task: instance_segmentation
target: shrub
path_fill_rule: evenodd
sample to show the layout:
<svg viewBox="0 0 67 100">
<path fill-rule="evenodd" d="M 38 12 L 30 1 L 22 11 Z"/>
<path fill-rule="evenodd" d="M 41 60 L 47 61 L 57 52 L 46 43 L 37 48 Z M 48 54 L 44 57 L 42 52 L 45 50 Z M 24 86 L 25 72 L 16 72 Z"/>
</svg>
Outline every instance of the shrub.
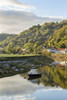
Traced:
<svg viewBox="0 0 67 100">
<path fill-rule="evenodd" d="M 51 53 L 46 50 L 43 50 L 42 53 L 43 56 L 47 56 L 50 57 L 51 55 Z"/>
</svg>

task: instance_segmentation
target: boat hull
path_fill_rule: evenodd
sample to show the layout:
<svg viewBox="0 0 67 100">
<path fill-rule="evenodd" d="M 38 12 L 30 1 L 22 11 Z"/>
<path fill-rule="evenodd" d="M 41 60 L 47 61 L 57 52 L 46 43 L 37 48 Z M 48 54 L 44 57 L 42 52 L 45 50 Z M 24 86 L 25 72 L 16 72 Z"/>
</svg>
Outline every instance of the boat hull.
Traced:
<svg viewBox="0 0 67 100">
<path fill-rule="evenodd" d="M 37 78 L 41 78 L 41 74 L 35 74 L 37 75 L 33 74 L 31 75 L 30 73 L 29 76 L 28 80 L 37 79 Z"/>
<path fill-rule="evenodd" d="M 39 77 L 37 76 L 41 77 L 41 74 L 29 74 L 29 77 Z"/>
</svg>

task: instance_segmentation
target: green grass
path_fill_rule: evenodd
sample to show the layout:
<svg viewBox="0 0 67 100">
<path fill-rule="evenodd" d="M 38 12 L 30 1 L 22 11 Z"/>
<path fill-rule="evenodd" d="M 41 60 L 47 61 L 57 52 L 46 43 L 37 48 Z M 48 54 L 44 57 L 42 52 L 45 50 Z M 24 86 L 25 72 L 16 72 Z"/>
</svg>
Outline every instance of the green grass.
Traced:
<svg viewBox="0 0 67 100">
<path fill-rule="evenodd" d="M 47 62 L 51 62 L 54 61 L 50 58 L 45 56 L 43 56 L 36 54 L 28 54 L 24 55 L 14 54 L 16 55 L 12 54 L 7 55 L 9 54 L 0 54 L 0 61 L 7 61 L 12 60 L 10 61 L 16 60 L 20 60 L 27 59 L 31 61 L 29 62 L 33 62 L 37 64 L 41 64 L 42 62 L 42 64 Z M 36 61 L 36 59 L 37 59 L 37 60 Z"/>
<path fill-rule="evenodd" d="M 26 54 L 24 55 L 20 54 L 22 55 L 18 54 L 0 54 L 0 58 L 3 57 L 20 57 L 31 56 L 38 56 L 38 54 Z"/>
<path fill-rule="evenodd" d="M 40 56 L 37 54 L 26 54 L 24 55 L 20 54 L 22 55 L 18 54 L 0 54 L 0 58 L 1 62 L 3 60 L 13 60 L 11 59 L 15 60 L 18 59 L 19 60 L 23 58 L 26 58 Z"/>
</svg>

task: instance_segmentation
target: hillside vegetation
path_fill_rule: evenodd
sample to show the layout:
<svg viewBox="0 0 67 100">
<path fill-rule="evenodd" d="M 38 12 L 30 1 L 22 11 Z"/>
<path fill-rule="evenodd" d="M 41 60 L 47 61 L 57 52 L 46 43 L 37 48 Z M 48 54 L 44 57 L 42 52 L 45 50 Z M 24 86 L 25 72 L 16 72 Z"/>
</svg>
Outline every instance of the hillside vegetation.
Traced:
<svg viewBox="0 0 67 100">
<path fill-rule="evenodd" d="M 60 29 L 55 31 L 50 37 L 45 44 L 47 47 L 51 47 L 62 48 L 66 48 L 67 46 L 67 25 L 65 26 L 64 27 Z"/>
<path fill-rule="evenodd" d="M 42 25 L 32 26 L 34 27 L 29 28 L 29 29 L 24 31 L 20 33 L 19 34 L 19 35 L 12 37 L 7 37 L 7 39 L 3 40 L 5 41 L 0 42 L 0 47 L 5 48 L 3 49 L 7 49 L 7 51 L 11 51 L 8 53 L 15 52 L 15 49 L 17 49 L 17 47 L 19 51 L 21 48 L 24 48 L 28 50 L 27 52 L 29 53 L 33 52 L 38 53 L 36 52 L 40 53 L 40 49 L 41 50 L 43 46 L 49 47 L 64 48 L 66 47 L 67 30 L 67 20 L 65 20 L 59 23 L 57 21 L 56 23 L 52 22 L 50 23 L 46 23 Z"/>
<path fill-rule="evenodd" d="M 13 34 L 9 34 L 3 33 L 1 34 L 0 35 L 0 42 L 5 40 L 6 39 L 8 38 L 6 37 L 12 37 L 12 38 L 18 35 Z"/>
</svg>

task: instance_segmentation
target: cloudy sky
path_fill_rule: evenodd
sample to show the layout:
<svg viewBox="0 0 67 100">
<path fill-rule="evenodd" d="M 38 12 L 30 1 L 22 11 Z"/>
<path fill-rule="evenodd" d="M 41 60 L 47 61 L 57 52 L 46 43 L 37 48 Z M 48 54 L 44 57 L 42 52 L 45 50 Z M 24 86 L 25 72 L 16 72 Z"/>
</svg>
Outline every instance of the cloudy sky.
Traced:
<svg viewBox="0 0 67 100">
<path fill-rule="evenodd" d="M 35 0 L 37 1 L 33 0 L 0 0 L 0 33 L 15 33 L 17 34 L 22 31 L 34 25 L 46 23 L 45 22 L 55 21 L 53 22 L 64 20 L 62 19 L 66 19 L 67 16 L 66 11 L 67 7 L 66 3 L 67 5 L 67 0 L 55 0 L 57 1 L 53 0 Z"/>
<path fill-rule="evenodd" d="M 7 77 L 9 78 L 4 78 L 0 79 L 0 100 L 45 100 L 43 99 L 48 100 L 67 100 L 66 97 L 67 99 L 67 91 L 62 89 L 63 88 L 57 87 L 52 87 L 46 86 L 46 87 L 41 84 L 40 85 L 36 84 L 33 83 L 25 79 L 20 75 L 15 75 L 17 76 Z"/>
</svg>

